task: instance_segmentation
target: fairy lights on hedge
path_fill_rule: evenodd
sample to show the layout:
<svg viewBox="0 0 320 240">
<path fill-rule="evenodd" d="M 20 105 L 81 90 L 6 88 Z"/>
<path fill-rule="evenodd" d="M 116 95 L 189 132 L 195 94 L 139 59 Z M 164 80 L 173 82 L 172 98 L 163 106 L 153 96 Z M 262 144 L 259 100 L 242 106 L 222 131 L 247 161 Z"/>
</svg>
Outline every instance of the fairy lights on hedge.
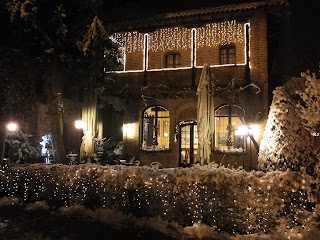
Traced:
<svg viewBox="0 0 320 240">
<path fill-rule="evenodd" d="M 70 206 L 76 204 L 81 204 L 87 207 L 100 208 L 114 208 L 129 214 L 133 213 L 142 216 L 160 216 L 168 221 L 173 220 L 185 225 L 190 226 L 202 223 L 211 226 L 218 231 L 227 231 L 233 234 L 244 231 L 248 234 L 269 232 L 274 226 L 276 220 L 285 228 L 288 236 L 296 234 L 295 229 L 298 227 L 307 230 L 316 216 L 313 211 L 316 205 L 310 200 L 312 190 L 310 186 L 313 182 L 312 178 L 302 174 L 288 172 L 266 173 L 245 173 L 240 170 L 226 169 L 220 166 L 213 167 L 209 170 L 203 167 L 183 169 L 163 169 L 156 171 L 146 167 L 92 166 L 86 164 L 77 166 L 59 166 L 41 165 L 29 168 L 19 167 L 5 169 L 0 172 L 0 184 L 2 195 L 0 199 L 0 206 L 4 197 L 10 200 L 12 205 L 16 205 L 18 197 L 20 204 L 27 204 L 41 200 L 46 200 L 51 207 Z"/>
</svg>

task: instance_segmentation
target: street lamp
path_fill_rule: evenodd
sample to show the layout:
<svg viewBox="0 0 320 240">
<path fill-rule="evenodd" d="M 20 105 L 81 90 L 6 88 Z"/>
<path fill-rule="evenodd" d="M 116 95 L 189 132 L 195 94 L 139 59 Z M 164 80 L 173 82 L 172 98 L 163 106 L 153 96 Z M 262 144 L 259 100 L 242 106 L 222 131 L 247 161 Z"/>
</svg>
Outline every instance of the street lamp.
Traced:
<svg viewBox="0 0 320 240">
<path fill-rule="evenodd" d="M 78 129 L 84 129 L 86 127 L 86 123 L 82 120 L 76 120 L 75 123 L 75 128 Z"/>
<path fill-rule="evenodd" d="M 78 162 L 80 162 L 81 161 L 80 156 L 81 140 L 81 133 L 77 133 L 78 137 L 78 142 L 77 140 L 78 148 L 78 153 L 76 154 L 68 154 L 70 159 L 72 163 L 73 164 L 78 156 Z M 74 124 L 76 129 L 83 131 L 86 127 L 86 123 L 82 120 L 75 120 Z M 80 139 L 80 144 L 79 142 Z"/>
<path fill-rule="evenodd" d="M 240 135 L 243 139 L 244 143 L 243 150 L 243 168 L 244 166 L 244 148 L 247 147 L 247 138 L 250 137 L 249 147 L 250 161 L 249 169 L 253 168 L 252 167 L 252 160 L 251 143 L 252 139 L 257 139 L 260 133 L 260 126 L 258 125 L 252 124 L 254 125 L 240 125 L 238 129 L 235 131 L 235 135 Z"/>
<path fill-rule="evenodd" d="M 256 124 L 252 124 L 254 125 L 250 125 L 249 129 L 249 133 L 248 131 L 250 138 L 250 164 L 249 168 L 252 169 L 252 158 L 251 143 L 253 139 L 255 139 L 259 138 L 260 132 L 260 126 Z"/>
<path fill-rule="evenodd" d="M 135 134 L 135 130 L 136 126 L 135 123 L 126 123 L 128 124 L 123 124 L 123 136 L 125 139 L 125 141 L 123 145 L 123 153 L 125 157 L 126 154 L 126 147 L 128 139 L 130 139 L 134 138 Z"/>
<path fill-rule="evenodd" d="M 236 131 L 235 130 L 235 135 L 240 135 L 242 137 L 243 141 L 242 153 L 243 157 L 243 169 L 244 167 L 244 149 L 246 148 L 247 144 L 247 137 L 250 131 L 250 129 L 249 125 L 240 125 Z"/>
<path fill-rule="evenodd" d="M 13 122 L 9 122 L 6 127 L 7 127 L 7 130 L 11 132 L 16 131 L 18 127 L 18 125 L 17 124 Z"/>
<path fill-rule="evenodd" d="M 9 140 L 8 143 L 9 143 L 8 154 L 9 160 L 12 154 L 12 148 L 13 138 L 12 133 L 14 133 L 18 128 L 18 127 L 17 123 L 13 122 L 8 122 L 10 123 L 7 123 L 6 127 L 7 131 L 11 133 L 11 134 L 7 136 L 10 136 L 8 140 Z"/>
</svg>

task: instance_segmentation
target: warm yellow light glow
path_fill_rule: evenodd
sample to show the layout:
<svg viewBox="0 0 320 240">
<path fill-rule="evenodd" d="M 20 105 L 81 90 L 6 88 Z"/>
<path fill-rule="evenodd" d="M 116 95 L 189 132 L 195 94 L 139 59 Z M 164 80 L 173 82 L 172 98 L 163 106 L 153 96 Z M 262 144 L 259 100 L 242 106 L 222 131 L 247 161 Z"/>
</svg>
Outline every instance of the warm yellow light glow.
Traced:
<svg viewBox="0 0 320 240">
<path fill-rule="evenodd" d="M 11 122 L 7 124 L 7 130 L 10 131 L 16 131 L 17 129 L 17 124 L 12 122 Z"/>
<path fill-rule="evenodd" d="M 252 136 L 256 139 L 259 137 L 260 133 L 260 126 L 255 124 L 251 125 L 240 125 L 236 131 L 235 129 L 235 135 L 245 136 L 250 135 L 254 135 Z"/>
<path fill-rule="evenodd" d="M 249 129 L 247 125 L 240 125 L 236 131 L 235 129 L 235 135 L 238 135 L 243 136 L 248 135 L 249 131 Z"/>
<path fill-rule="evenodd" d="M 133 138 L 135 134 L 135 130 L 136 126 L 135 123 L 129 123 L 127 124 L 123 124 L 123 133 L 126 138 Z"/>
<path fill-rule="evenodd" d="M 75 123 L 75 128 L 78 129 L 84 129 L 86 126 L 85 122 L 81 120 L 76 120 Z"/>
<path fill-rule="evenodd" d="M 259 125 L 255 124 L 254 125 L 250 125 L 249 131 L 250 135 L 251 133 L 256 140 L 258 138 L 260 134 L 260 130 L 261 130 Z"/>
</svg>

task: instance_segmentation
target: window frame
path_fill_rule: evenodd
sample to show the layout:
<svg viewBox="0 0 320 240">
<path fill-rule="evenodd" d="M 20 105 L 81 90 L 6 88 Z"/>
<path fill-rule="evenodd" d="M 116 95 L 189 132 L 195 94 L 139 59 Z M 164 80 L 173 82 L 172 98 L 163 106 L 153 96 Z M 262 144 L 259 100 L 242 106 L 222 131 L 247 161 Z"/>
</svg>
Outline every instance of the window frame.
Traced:
<svg viewBox="0 0 320 240">
<path fill-rule="evenodd" d="M 232 124 L 232 118 L 239 118 L 241 122 L 241 117 L 245 116 L 246 112 L 244 108 L 238 105 L 234 104 L 225 104 L 220 106 L 215 109 L 215 134 L 214 139 L 215 137 L 215 147 L 216 151 L 220 151 L 221 146 L 226 147 L 229 149 L 227 150 L 234 149 L 240 149 L 237 142 L 235 142 L 236 137 L 235 133 L 237 129 L 236 130 Z M 232 145 L 225 144 L 220 146 L 220 144 L 218 140 L 217 140 L 219 136 L 218 134 L 222 132 L 217 130 L 217 118 L 228 118 L 228 124 L 226 129 L 227 131 L 227 140 L 230 138 Z M 228 111 L 227 115 L 218 115 L 217 112 L 223 108 L 224 108 L 228 107 Z M 246 150 L 244 144 L 242 148 L 244 151 Z M 238 109 L 233 113 L 232 109 Z M 241 137 L 240 136 L 239 141 L 241 141 Z M 239 112 L 240 113 L 242 114 L 240 116 Z"/>
<path fill-rule="evenodd" d="M 145 151 L 152 150 L 152 151 L 167 150 L 169 149 L 170 135 L 170 113 L 168 109 L 162 105 L 157 104 L 146 107 L 142 113 L 141 120 L 141 145 L 140 149 Z M 166 116 L 159 116 L 159 112 L 167 112 Z M 155 114 L 148 116 L 147 113 L 148 111 Z M 160 144 L 158 140 L 162 140 Z"/>
<path fill-rule="evenodd" d="M 236 64 L 236 46 L 232 44 L 226 44 L 228 45 L 224 45 L 220 46 L 219 51 L 219 59 L 220 65 L 231 64 Z M 225 54 L 225 58 L 226 59 L 222 58 L 223 56 L 222 52 L 225 51 L 224 56 Z"/>
<path fill-rule="evenodd" d="M 167 68 L 177 68 L 181 67 L 181 53 L 179 52 L 168 52 L 170 53 L 166 53 L 164 57 L 164 67 Z M 170 63 L 169 65 L 168 61 L 168 58 L 171 57 L 172 55 L 172 64 Z"/>
</svg>

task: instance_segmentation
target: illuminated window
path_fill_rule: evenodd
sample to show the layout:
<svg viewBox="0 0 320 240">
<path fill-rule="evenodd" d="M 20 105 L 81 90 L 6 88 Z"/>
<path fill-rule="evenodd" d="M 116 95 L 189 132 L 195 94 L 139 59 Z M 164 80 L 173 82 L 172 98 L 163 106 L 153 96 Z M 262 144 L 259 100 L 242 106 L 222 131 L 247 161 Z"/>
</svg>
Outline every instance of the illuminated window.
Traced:
<svg viewBox="0 0 320 240">
<path fill-rule="evenodd" d="M 224 105 L 216 109 L 215 114 L 215 144 L 216 148 L 230 149 L 231 148 L 243 148 L 243 136 L 239 136 L 234 133 L 238 128 L 238 127 L 242 125 L 241 117 L 243 117 L 245 113 L 244 109 L 236 105 Z"/>
<path fill-rule="evenodd" d="M 220 47 L 220 63 L 221 65 L 226 64 L 235 64 L 236 62 L 236 50 L 235 46 L 231 45 L 224 45 Z"/>
<path fill-rule="evenodd" d="M 165 56 L 165 67 L 168 68 L 176 68 L 181 66 L 181 54 L 179 53 L 170 53 Z"/>
<path fill-rule="evenodd" d="M 169 111 L 164 107 L 159 105 L 155 105 L 150 107 L 144 111 L 142 118 L 142 149 L 146 150 L 150 149 L 159 150 L 164 150 L 169 148 Z"/>
</svg>

